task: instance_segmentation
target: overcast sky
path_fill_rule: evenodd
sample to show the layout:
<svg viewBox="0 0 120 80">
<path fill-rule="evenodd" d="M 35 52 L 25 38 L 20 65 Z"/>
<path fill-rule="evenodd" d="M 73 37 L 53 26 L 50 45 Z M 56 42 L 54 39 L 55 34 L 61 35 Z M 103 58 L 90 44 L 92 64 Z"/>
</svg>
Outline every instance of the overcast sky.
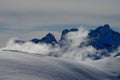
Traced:
<svg viewBox="0 0 120 80">
<path fill-rule="evenodd" d="M 100 25 L 107 23 L 111 25 L 118 26 L 120 25 L 120 0 L 0 0 L 0 33 L 2 33 L 0 36 L 4 36 L 3 34 L 6 34 L 12 32 L 12 33 L 16 31 L 17 32 L 25 31 L 29 32 L 33 30 L 37 30 L 38 27 L 40 31 L 41 26 L 46 26 L 60 24 L 95 24 Z M 45 27 L 46 30 L 48 30 L 51 28 Z M 52 29 L 54 29 L 53 26 Z M 59 27 L 60 29 L 60 26 Z M 43 30 L 43 27 L 42 28 Z M 1 40 L 1 37 L 0 38 Z"/>
</svg>

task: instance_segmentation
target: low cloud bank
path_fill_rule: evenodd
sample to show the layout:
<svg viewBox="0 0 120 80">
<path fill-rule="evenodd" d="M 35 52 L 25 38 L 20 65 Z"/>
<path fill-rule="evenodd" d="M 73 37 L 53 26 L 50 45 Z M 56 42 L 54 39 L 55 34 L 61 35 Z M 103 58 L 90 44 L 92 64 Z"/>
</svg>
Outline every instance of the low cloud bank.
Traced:
<svg viewBox="0 0 120 80">
<path fill-rule="evenodd" d="M 66 48 L 62 47 L 64 48 L 58 47 L 60 46 L 56 44 L 54 47 L 52 45 L 43 43 L 36 44 L 29 41 L 26 41 L 26 42 L 22 44 L 18 43 L 15 43 L 15 40 L 17 39 L 12 39 L 10 40 L 5 48 L 3 48 L 1 49 L 8 50 L 13 50 L 25 52 L 30 53 L 39 54 L 49 56 L 51 56 L 66 58 L 74 60 L 78 62 L 82 60 L 92 60 L 100 57 L 102 58 L 106 57 L 104 56 L 99 55 L 103 53 L 108 53 L 107 50 L 103 49 L 104 50 L 97 50 L 92 46 L 89 45 L 89 46 L 86 45 L 88 41 L 89 41 L 88 36 L 89 31 L 88 31 L 85 29 L 81 27 L 77 30 L 79 31 L 74 32 L 70 32 L 66 35 L 65 36 L 66 40 L 65 38 L 66 41 L 64 41 L 68 44 L 64 45 L 68 47 Z M 119 47 L 118 50 L 116 50 L 112 56 L 119 55 L 120 49 Z"/>
<path fill-rule="evenodd" d="M 23 43 L 16 43 L 15 40 L 17 39 L 14 39 L 16 38 L 12 39 L 8 42 L 6 47 L 1 49 L 6 50 L 12 50 L 24 52 L 37 54 L 48 55 L 50 54 L 48 53 L 58 52 L 59 48 L 56 46 L 55 48 L 51 48 L 53 47 L 49 44 L 42 43 L 40 44 L 36 44 L 29 41 L 26 42 L 22 44 Z"/>
<path fill-rule="evenodd" d="M 62 57 L 71 59 L 77 61 L 86 60 L 91 59 L 95 59 L 97 54 L 98 58 L 100 55 L 98 54 L 104 52 L 107 50 L 97 50 L 92 46 L 90 46 L 86 45 L 88 41 L 89 41 L 88 36 L 89 31 L 85 29 L 82 27 L 80 27 L 77 32 L 71 32 L 66 35 L 67 42 L 69 46 L 69 47 L 62 55 Z"/>
</svg>

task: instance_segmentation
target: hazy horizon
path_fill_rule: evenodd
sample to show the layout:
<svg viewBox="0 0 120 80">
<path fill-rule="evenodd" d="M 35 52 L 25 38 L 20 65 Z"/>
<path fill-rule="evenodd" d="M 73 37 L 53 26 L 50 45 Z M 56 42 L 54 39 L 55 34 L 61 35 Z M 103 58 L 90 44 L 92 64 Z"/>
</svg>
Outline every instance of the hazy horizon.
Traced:
<svg viewBox="0 0 120 80">
<path fill-rule="evenodd" d="M 65 24 L 72 25 L 84 24 L 89 25 L 99 25 L 110 24 L 111 26 L 115 28 L 115 30 L 119 31 L 119 29 L 116 29 L 120 27 L 120 11 L 119 6 L 120 0 L 77 0 L 0 0 L 0 46 L 4 44 L 11 38 L 17 37 L 20 38 L 29 40 L 29 39 L 37 36 L 38 37 L 45 35 L 45 32 L 47 35 L 47 32 L 57 32 L 54 34 L 57 34 L 66 28 L 73 28 L 70 26 L 71 27 L 67 26 L 65 27 L 63 26 L 58 26 L 61 25 L 67 25 Z M 86 27 L 89 29 L 94 28 L 93 26 L 89 27 Z M 78 28 L 80 26 L 73 26 L 74 28 Z M 116 27 L 113 26 L 118 26 Z"/>
</svg>

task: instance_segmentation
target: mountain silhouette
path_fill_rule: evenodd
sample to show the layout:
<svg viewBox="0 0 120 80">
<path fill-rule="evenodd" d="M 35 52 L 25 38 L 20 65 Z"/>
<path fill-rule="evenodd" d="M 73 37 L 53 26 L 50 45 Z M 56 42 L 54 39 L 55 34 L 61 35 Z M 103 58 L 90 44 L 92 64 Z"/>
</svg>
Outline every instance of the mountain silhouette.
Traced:
<svg viewBox="0 0 120 80">
<path fill-rule="evenodd" d="M 93 30 L 92 29 L 88 35 L 90 40 L 89 45 L 91 45 L 97 49 L 106 49 L 110 52 L 116 49 L 117 49 L 120 44 L 120 33 L 116 32 L 117 31 L 112 30 L 108 24 L 106 24 L 106 25 L 98 27 L 97 29 Z"/>
<path fill-rule="evenodd" d="M 31 40 L 32 42 L 37 44 L 40 43 L 45 43 L 53 45 L 57 44 L 57 41 L 52 33 L 48 33 L 46 36 L 41 39 L 39 39 L 35 38 Z"/>
</svg>

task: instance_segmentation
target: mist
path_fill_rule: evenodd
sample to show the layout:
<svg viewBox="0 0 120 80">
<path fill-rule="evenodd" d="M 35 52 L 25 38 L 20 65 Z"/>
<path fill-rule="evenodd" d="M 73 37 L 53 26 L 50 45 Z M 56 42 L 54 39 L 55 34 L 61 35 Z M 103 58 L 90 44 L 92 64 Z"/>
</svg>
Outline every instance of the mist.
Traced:
<svg viewBox="0 0 120 80">
<path fill-rule="evenodd" d="M 13 50 L 23 52 L 29 53 L 38 54 L 46 56 L 51 56 L 59 58 L 64 58 L 73 60 L 77 62 L 81 61 L 92 60 L 96 58 L 96 56 L 98 57 L 105 58 L 105 56 L 102 56 L 99 54 L 104 53 L 108 53 L 108 51 L 106 49 L 100 50 L 95 49 L 94 47 L 90 45 L 86 45 L 88 42 L 89 41 L 88 36 L 89 31 L 82 27 L 82 26 L 77 30 L 79 31 L 73 32 L 69 32 L 69 33 L 65 35 L 66 44 L 62 49 L 57 43 L 54 47 L 50 44 L 42 43 L 36 44 L 30 41 L 26 41 L 25 43 L 15 43 L 15 40 L 17 39 L 14 38 L 10 40 L 9 41 L 6 46 L 7 47 L 1 48 L 4 50 Z M 114 53 L 114 55 L 110 55 L 113 56 L 118 55 L 120 51 L 120 46 L 116 51 L 112 52 Z M 112 54 L 111 52 L 110 54 Z M 65 48 L 66 47 L 68 48 Z"/>
</svg>

